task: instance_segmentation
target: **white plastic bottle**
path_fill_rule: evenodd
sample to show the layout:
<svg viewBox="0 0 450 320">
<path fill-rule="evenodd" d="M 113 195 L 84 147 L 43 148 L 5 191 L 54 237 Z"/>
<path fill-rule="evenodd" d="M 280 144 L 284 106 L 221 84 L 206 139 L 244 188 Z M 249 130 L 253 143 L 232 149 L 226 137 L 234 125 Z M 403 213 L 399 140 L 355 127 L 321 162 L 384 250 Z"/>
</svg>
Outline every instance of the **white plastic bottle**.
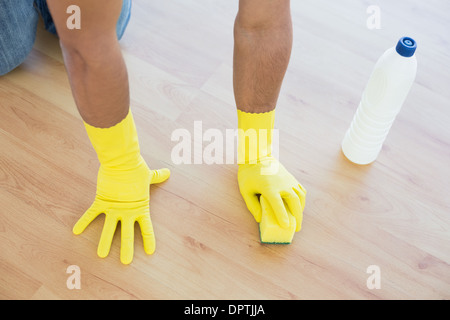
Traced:
<svg viewBox="0 0 450 320">
<path fill-rule="evenodd" d="M 345 156 L 351 161 L 357 164 L 368 164 L 376 160 L 388 133 L 408 94 L 416 76 L 417 64 L 416 58 L 414 54 L 417 46 L 414 39 L 407 37 L 403 37 L 398 42 L 397 46 L 389 49 L 381 56 L 375 65 L 367 85 L 363 93 L 362 98 L 356 113 L 348 130 L 342 142 L 342 150 Z"/>
</svg>

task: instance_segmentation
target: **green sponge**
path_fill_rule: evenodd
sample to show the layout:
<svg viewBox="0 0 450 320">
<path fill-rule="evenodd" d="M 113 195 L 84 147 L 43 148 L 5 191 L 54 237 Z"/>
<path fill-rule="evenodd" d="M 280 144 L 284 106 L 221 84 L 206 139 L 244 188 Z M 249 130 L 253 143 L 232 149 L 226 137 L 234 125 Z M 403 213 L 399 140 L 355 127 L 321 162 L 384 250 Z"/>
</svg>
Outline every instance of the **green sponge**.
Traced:
<svg viewBox="0 0 450 320">
<path fill-rule="evenodd" d="M 286 207 L 289 219 L 289 226 L 286 228 L 284 228 L 279 225 L 270 205 L 264 201 L 265 199 L 261 201 L 262 209 L 262 215 L 261 220 L 259 226 L 260 239 L 261 243 L 270 244 L 291 244 L 296 228 L 296 220 L 289 210 L 287 206 Z"/>
</svg>

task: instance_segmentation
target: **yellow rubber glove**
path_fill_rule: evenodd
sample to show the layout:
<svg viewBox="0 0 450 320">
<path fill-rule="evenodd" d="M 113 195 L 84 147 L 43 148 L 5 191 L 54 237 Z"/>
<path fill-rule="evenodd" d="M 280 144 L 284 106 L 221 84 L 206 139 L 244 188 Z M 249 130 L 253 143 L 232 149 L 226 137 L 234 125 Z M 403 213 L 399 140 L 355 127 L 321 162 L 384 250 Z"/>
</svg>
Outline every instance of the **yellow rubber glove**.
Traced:
<svg viewBox="0 0 450 320">
<path fill-rule="evenodd" d="M 283 230 L 276 230 L 270 226 L 271 221 L 276 221 L 282 229 L 286 229 L 286 234 L 291 230 L 300 231 L 305 203 L 306 190 L 285 168 L 279 161 L 272 156 L 272 142 L 275 111 L 263 113 L 249 113 L 238 110 L 238 180 L 240 191 L 249 210 L 260 225 L 261 242 L 278 243 L 290 243 L 291 235 L 282 236 Z M 275 215 L 274 220 L 268 215 Z"/>
<path fill-rule="evenodd" d="M 86 130 L 100 162 L 100 167 L 97 179 L 97 190 L 94 202 L 74 226 L 73 233 L 79 234 L 100 214 L 105 213 L 105 221 L 97 252 L 100 257 L 106 257 L 109 253 L 117 223 L 121 221 L 121 244 L 120 259 L 122 263 L 127 264 L 132 262 L 134 250 L 134 225 L 137 220 L 140 226 L 144 245 L 144 249 L 147 254 L 152 254 L 155 249 L 155 239 L 149 209 L 149 185 L 165 181 L 170 175 L 170 169 L 150 170 L 141 155 L 135 126 L 131 111 L 121 122 L 110 128 L 97 128 L 85 123 Z"/>
</svg>

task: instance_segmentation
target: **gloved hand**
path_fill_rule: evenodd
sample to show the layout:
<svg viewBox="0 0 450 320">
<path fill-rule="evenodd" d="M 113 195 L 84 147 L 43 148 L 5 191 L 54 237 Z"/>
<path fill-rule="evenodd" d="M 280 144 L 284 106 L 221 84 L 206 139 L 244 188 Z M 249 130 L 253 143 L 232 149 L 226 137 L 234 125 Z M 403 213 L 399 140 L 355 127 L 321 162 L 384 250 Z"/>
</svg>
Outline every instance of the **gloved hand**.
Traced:
<svg viewBox="0 0 450 320">
<path fill-rule="evenodd" d="M 292 214 L 295 218 L 296 224 L 295 230 L 299 231 L 301 228 L 306 192 L 302 185 L 292 176 L 278 160 L 270 156 L 260 160 L 255 164 L 240 164 L 238 171 L 238 181 L 241 194 L 249 210 L 252 214 L 257 222 L 261 222 L 262 210 L 261 202 L 263 197 L 271 207 L 274 214 L 279 225 L 284 228 L 289 228 L 289 218 L 288 214 Z M 265 169 L 268 173 L 273 169 L 273 174 L 264 174 Z M 290 213 L 286 210 L 286 205 L 288 206 Z"/>
<path fill-rule="evenodd" d="M 121 244 L 120 259 L 122 263 L 127 264 L 132 262 L 134 250 L 134 225 L 136 221 L 139 223 L 144 244 L 144 249 L 147 254 L 152 254 L 155 249 L 155 239 L 149 211 L 149 192 L 150 184 L 162 182 L 169 178 L 171 172 L 167 169 L 150 170 L 141 155 L 133 117 L 130 111 L 124 120 L 110 128 L 97 128 L 85 123 L 86 130 L 99 159 L 100 165 L 97 180 L 97 190 L 94 202 L 73 227 L 74 234 L 80 234 L 101 213 L 105 213 L 105 221 L 97 252 L 100 257 L 106 257 L 109 253 L 117 223 L 121 221 Z"/>
<path fill-rule="evenodd" d="M 279 225 L 283 228 L 289 228 L 290 219 L 288 215 L 292 214 L 295 218 L 295 230 L 299 232 L 301 228 L 306 192 L 305 188 L 293 177 L 277 159 L 272 156 L 272 144 L 275 110 L 264 113 L 249 113 L 238 110 L 238 182 L 241 194 L 248 208 L 259 224 L 265 208 L 271 207 L 270 213 L 274 214 Z M 264 200 L 264 206 L 260 205 Z"/>
</svg>

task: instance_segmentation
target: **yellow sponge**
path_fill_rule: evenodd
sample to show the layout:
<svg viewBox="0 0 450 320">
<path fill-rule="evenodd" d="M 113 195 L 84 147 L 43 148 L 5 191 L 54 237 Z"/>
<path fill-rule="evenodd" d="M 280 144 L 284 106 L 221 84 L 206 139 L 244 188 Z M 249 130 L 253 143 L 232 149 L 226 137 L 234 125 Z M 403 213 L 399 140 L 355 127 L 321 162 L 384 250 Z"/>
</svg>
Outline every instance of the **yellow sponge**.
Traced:
<svg viewBox="0 0 450 320">
<path fill-rule="evenodd" d="M 271 207 L 263 197 L 261 197 L 262 213 L 261 220 L 259 226 L 260 239 L 261 243 L 272 244 L 291 244 L 296 228 L 296 220 L 289 210 L 290 209 L 286 206 L 289 218 L 289 228 L 284 228 L 279 225 Z"/>
</svg>

